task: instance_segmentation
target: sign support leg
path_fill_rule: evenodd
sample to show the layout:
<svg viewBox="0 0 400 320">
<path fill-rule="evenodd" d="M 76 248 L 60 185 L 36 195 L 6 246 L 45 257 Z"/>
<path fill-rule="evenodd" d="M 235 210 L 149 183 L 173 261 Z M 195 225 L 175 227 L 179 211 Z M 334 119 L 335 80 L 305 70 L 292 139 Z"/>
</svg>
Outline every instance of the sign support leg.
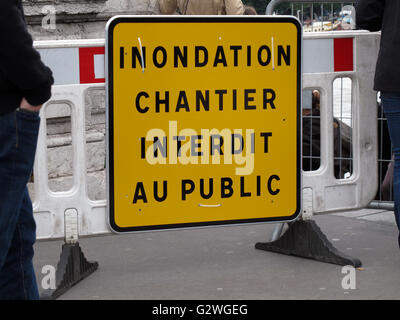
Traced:
<svg viewBox="0 0 400 320">
<path fill-rule="evenodd" d="M 86 260 L 78 241 L 78 214 L 76 209 L 67 209 L 65 212 L 65 242 L 62 247 L 62 251 L 60 257 L 57 267 L 56 274 L 56 289 L 49 289 L 44 292 L 40 298 L 42 300 L 52 300 L 57 298 L 67 291 L 77 283 L 85 278 L 98 269 L 98 262 L 90 262 Z"/>
<path fill-rule="evenodd" d="M 271 238 L 271 241 L 274 241 L 278 239 L 281 235 L 284 227 L 284 223 L 280 223 L 276 225 Z"/>
<path fill-rule="evenodd" d="M 337 250 L 329 241 L 318 226 L 315 221 L 308 219 L 307 220 L 300 219 L 290 224 L 287 230 L 280 238 L 267 243 L 256 243 L 255 248 L 257 249 L 307 258 L 323 262 L 341 265 L 351 265 L 355 267 L 361 267 L 362 263 L 359 259 L 351 257 Z M 275 228 L 281 228 L 279 225 Z"/>
</svg>

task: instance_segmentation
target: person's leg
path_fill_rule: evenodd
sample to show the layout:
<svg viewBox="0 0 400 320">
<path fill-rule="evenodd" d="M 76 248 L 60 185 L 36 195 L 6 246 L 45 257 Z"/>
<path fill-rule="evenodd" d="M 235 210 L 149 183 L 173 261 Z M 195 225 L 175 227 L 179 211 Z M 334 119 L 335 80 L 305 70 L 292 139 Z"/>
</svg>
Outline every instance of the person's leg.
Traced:
<svg viewBox="0 0 400 320">
<path fill-rule="evenodd" d="M 0 117 L 0 299 L 38 299 L 38 293 L 32 265 L 33 249 L 36 228 L 33 217 L 32 205 L 28 194 L 26 186 L 32 170 L 40 121 L 39 114 L 22 111 L 16 111 Z"/>
<path fill-rule="evenodd" d="M 395 217 L 398 229 L 400 230 L 400 94 L 382 93 L 381 97 L 384 113 L 387 119 L 388 128 L 393 150 L 394 156 L 394 165 L 393 184 L 394 194 L 395 212 Z M 399 236 L 399 247 L 400 245 L 400 234 Z"/>
<path fill-rule="evenodd" d="M 32 212 L 32 204 L 26 187 L 24 194 L 18 221 L 16 225 L 15 230 L 8 253 L 7 257 L 0 274 L 0 298 L 4 299 L 23 300 L 35 300 L 39 299 L 37 284 L 32 262 L 33 256 L 33 245 L 36 239 L 36 227 Z"/>
</svg>

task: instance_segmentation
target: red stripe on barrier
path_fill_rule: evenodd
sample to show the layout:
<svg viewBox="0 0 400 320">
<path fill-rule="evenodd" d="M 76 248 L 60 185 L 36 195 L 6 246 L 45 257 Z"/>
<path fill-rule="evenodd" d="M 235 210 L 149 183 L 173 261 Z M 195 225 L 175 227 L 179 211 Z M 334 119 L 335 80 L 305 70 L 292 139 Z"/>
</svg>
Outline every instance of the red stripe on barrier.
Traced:
<svg viewBox="0 0 400 320">
<path fill-rule="evenodd" d="M 101 54 L 105 54 L 105 47 L 84 47 L 79 49 L 79 59 L 80 81 L 81 84 L 94 83 L 105 83 L 105 78 L 100 79 L 96 79 L 95 76 L 94 55 Z"/>
<path fill-rule="evenodd" d="M 353 38 L 338 38 L 334 40 L 334 72 L 349 71 L 354 71 L 353 52 Z"/>
</svg>

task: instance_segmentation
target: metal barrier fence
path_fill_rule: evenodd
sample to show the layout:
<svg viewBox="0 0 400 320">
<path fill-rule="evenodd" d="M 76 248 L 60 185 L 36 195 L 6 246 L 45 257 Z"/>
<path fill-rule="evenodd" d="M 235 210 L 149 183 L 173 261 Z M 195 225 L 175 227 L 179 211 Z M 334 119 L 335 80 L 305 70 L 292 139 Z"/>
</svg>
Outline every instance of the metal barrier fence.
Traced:
<svg viewBox="0 0 400 320">
<path fill-rule="evenodd" d="M 325 31 L 355 28 L 355 19 L 354 14 L 346 21 L 340 18 L 340 23 L 335 21 L 339 21 L 334 15 L 334 5 L 340 5 L 340 12 L 348 5 L 354 5 L 355 1 L 331 0 L 317 1 L 319 0 L 272 0 L 267 7 L 266 14 L 274 14 L 281 4 L 290 3 L 291 9 L 287 14 L 297 16 L 303 25 L 304 31 Z M 393 166 L 392 151 L 387 126 L 387 121 L 383 113 L 378 95 L 377 102 L 378 114 L 377 118 L 378 126 L 378 190 L 374 200 L 370 203 L 368 207 L 377 209 L 394 210 L 393 195 Z M 337 141 L 336 145 L 340 144 L 336 149 L 335 161 L 339 171 L 343 170 L 342 165 L 346 168 L 352 166 L 352 155 L 347 151 L 348 138 L 348 134 L 344 133 L 343 139 Z M 341 110 L 334 115 L 342 123 L 344 114 L 346 118 L 349 111 L 349 84 L 340 80 L 341 89 L 336 89 L 336 95 L 340 97 L 340 102 L 336 102 L 335 110 Z M 321 160 L 318 153 L 311 155 L 304 152 L 302 156 L 312 160 L 314 169 Z M 312 123 L 316 123 L 319 128 L 318 120 L 318 116 L 313 116 Z M 315 18 L 306 23 L 305 18 L 307 15 Z M 351 119 L 345 119 L 344 123 L 348 124 Z M 305 14 L 305 4 L 309 5 Z M 346 125 L 344 130 L 348 131 Z M 341 24 L 343 27 L 338 28 Z M 306 169 L 310 167 L 306 165 Z"/>
<path fill-rule="evenodd" d="M 42 120 L 31 189 L 38 239 L 61 238 L 65 235 L 92 235 L 110 232 L 107 221 L 107 204 L 105 192 L 91 192 L 90 181 L 93 167 L 104 169 L 105 147 L 105 120 L 98 122 L 96 131 L 88 131 L 88 125 L 95 123 L 95 116 L 104 113 L 104 40 L 46 41 L 35 42 L 35 46 L 41 53 L 43 60 L 53 69 L 56 80 L 51 100 L 41 109 Z M 321 128 L 311 136 L 318 141 L 318 167 L 303 172 L 303 218 L 316 214 L 366 207 L 375 196 L 378 177 L 376 168 L 377 148 L 377 132 L 375 94 L 372 90 L 373 73 L 378 50 L 379 34 L 375 33 L 343 31 L 339 33 L 317 33 L 304 35 L 303 78 L 304 97 L 303 104 L 304 110 L 312 109 L 312 92 L 319 92 L 319 114 L 305 112 L 303 121 L 317 119 Z M 50 139 L 50 130 L 52 123 L 69 117 L 71 122 L 66 125 L 71 133 L 62 132 Z M 350 148 L 350 154 L 334 153 L 336 128 L 340 128 L 339 137 L 343 138 L 339 145 L 339 151 L 344 140 Z M 345 99 L 350 106 L 350 111 L 345 113 L 340 107 Z M 105 189 L 104 179 L 95 180 L 94 185 Z M 315 157 L 312 150 L 309 155 L 305 155 L 303 164 Z M 344 96 L 341 86 L 349 86 L 350 95 Z M 57 188 L 61 182 L 69 180 L 68 188 Z M 334 165 L 338 157 L 342 162 L 337 172 Z M 60 173 L 68 170 L 72 171 L 69 177 Z M 307 147 L 303 139 L 303 150 Z"/>
<path fill-rule="evenodd" d="M 315 1 L 310 0 L 306 1 L 302 0 L 272 0 L 268 5 L 266 9 L 266 14 L 269 15 L 276 13 L 276 10 L 282 14 L 287 14 L 295 16 L 299 19 L 303 26 L 303 32 L 314 32 L 340 30 L 349 30 L 354 29 L 354 22 L 355 18 L 354 15 L 345 16 L 343 13 L 347 5 L 353 5 L 356 1 L 331 0 L 319 1 L 315 0 Z M 290 9 L 283 12 L 280 6 L 285 3 L 290 3 Z M 340 5 L 340 9 L 336 8 Z M 341 12 L 343 16 L 339 16 Z"/>
</svg>

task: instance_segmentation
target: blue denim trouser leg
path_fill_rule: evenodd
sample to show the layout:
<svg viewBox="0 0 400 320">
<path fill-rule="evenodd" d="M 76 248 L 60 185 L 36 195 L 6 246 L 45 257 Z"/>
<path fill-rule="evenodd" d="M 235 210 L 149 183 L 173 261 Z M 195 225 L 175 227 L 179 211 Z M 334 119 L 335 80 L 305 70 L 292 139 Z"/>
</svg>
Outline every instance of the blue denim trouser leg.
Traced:
<svg viewBox="0 0 400 320">
<path fill-rule="evenodd" d="M 395 159 L 394 162 L 394 167 L 393 186 L 394 190 L 395 216 L 398 229 L 400 230 L 400 93 L 382 93 L 381 97 L 384 113 L 387 119 L 388 128 L 394 154 Z M 399 247 L 400 245 L 400 234 L 399 236 Z"/>
<path fill-rule="evenodd" d="M 22 300 L 27 299 L 38 299 L 38 290 L 32 261 L 33 255 L 33 247 L 36 237 L 36 227 L 33 215 L 32 204 L 26 186 L 32 171 L 36 148 L 40 121 L 39 114 L 22 110 L 19 110 L 0 116 L 0 299 Z"/>
</svg>

